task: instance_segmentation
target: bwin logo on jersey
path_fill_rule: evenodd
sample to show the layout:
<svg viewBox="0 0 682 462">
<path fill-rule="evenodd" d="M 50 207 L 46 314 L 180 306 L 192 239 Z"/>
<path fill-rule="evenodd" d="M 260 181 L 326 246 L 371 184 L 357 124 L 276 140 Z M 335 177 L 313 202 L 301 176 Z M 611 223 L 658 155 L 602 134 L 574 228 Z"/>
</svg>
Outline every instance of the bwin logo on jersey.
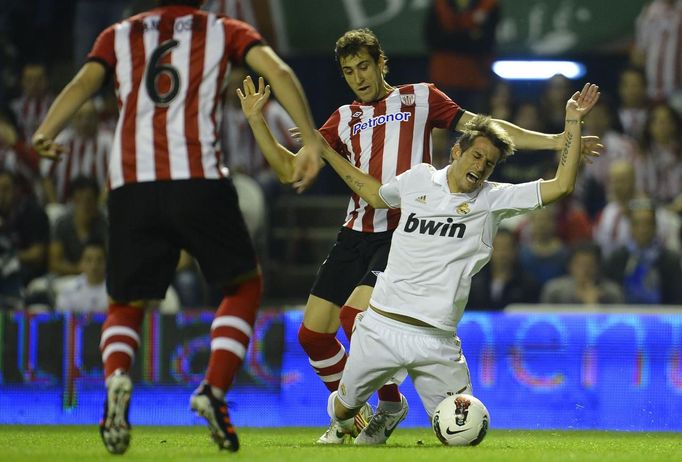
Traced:
<svg viewBox="0 0 682 462">
<path fill-rule="evenodd" d="M 446 237 L 452 237 L 463 238 L 466 227 L 465 223 L 454 223 L 453 218 L 447 218 L 446 223 L 436 221 L 432 220 L 418 219 L 415 213 L 411 213 L 408 217 L 405 224 L 404 231 L 408 233 L 418 232 L 420 234 L 436 235 Z"/>
<path fill-rule="evenodd" d="M 352 134 L 355 135 L 359 132 L 368 128 L 373 128 L 380 125 L 386 124 L 387 122 L 398 121 L 398 122 L 409 121 L 412 112 L 399 112 L 390 114 L 382 115 L 370 118 L 367 122 L 358 122 L 353 125 L 352 130 Z"/>
</svg>

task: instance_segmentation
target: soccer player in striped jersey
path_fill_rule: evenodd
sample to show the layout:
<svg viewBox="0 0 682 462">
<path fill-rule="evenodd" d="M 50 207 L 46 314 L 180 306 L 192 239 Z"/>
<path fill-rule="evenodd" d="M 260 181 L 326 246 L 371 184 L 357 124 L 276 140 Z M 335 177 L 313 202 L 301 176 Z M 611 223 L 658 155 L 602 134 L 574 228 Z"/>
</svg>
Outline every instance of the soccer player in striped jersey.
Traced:
<svg viewBox="0 0 682 462">
<path fill-rule="evenodd" d="M 405 370 L 409 373 L 430 417 L 437 406 L 447 395 L 472 392 L 468 368 L 455 331 L 467 303 L 471 279 L 490 259 L 493 240 L 502 219 L 552 203 L 573 191 L 580 161 L 580 121 L 598 99 L 598 87 L 586 84 L 581 92 L 576 92 L 568 101 L 560 162 L 554 179 L 513 185 L 487 182 L 497 164 L 513 152 L 514 142 L 501 124 L 484 116 L 471 117 L 463 127 L 463 133 L 451 151 L 452 164 L 440 171 L 426 163 L 420 163 L 387 180 L 381 180 L 350 162 L 329 146 L 322 155 L 355 194 L 376 210 L 403 208 L 394 233 L 386 267 L 379 275 L 365 314 L 359 316 L 355 324 L 350 354 L 343 371 L 338 389 L 330 395 L 328 407 L 334 431 L 351 432 L 355 427 L 354 418 L 373 393 L 399 372 Z M 273 164 L 287 166 L 293 159 L 293 155 L 274 141 L 258 111 L 268 93 L 261 83 L 257 91 L 251 82 L 246 82 L 242 105 L 263 151 Z M 356 440 L 356 444 L 383 444 L 406 415 L 407 405 L 403 398 L 402 406 L 394 410 L 380 407 Z"/>
<path fill-rule="evenodd" d="M 386 57 L 376 36 L 368 28 L 346 32 L 336 43 L 335 56 L 344 77 L 357 100 L 337 109 L 320 129 L 321 134 L 331 147 L 363 171 L 380 181 L 387 182 L 417 164 L 431 162 L 431 129 L 435 127 L 459 130 L 476 115 L 462 109 L 432 84 L 422 83 L 394 86 L 385 80 L 388 70 Z M 320 268 L 308 299 L 298 339 L 317 374 L 331 392 L 337 389 L 346 359 L 344 347 L 335 337 L 340 324 L 350 340 L 355 316 L 366 309 L 378 274 L 385 269 L 392 234 L 400 218 L 400 209 L 378 210 L 354 192 L 349 201 L 347 218 L 329 255 Z M 505 129 L 519 149 L 536 150 L 561 149 L 562 134 L 545 134 L 526 130 L 505 121 L 495 121 Z M 379 411 L 400 412 L 408 408 L 395 383 L 379 389 Z M 282 178 L 288 177 L 293 158 L 265 155 Z M 342 430 L 331 427 L 317 442 L 324 444 L 340 444 L 346 440 Z M 597 137 L 585 137 L 583 150 L 589 153 L 599 145 Z M 247 109 L 252 128 L 261 118 L 259 111 Z M 253 95 L 257 91 L 251 82 L 245 90 Z"/>
<path fill-rule="evenodd" d="M 139 331 L 147 301 L 162 298 L 172 278 L 181 248 L 187 250 L 197 259 L 209 283 L 222 286 L 225 294 L 211 327 L 211 354 L 205 380 L 191 397 L 191 409 L 207 419 L 213 439 L 221 449 L 236 451 L 240 446 L 224 397 L 247 351 L 261 294 L 261 275 L 231 180 L 222 173 L 217 136 L 221 120 L 220 103 L 225 79 L 232 65 L 245 63 L 269 81 L 283 105 L 303 131 L 304 152 L 288 180 L 305 189 L 319 171 L 321 143 L 316 134 L 306 98 L 294 73 L 262 40 L 260 34 L 246 23 L 199 10 L 202 0 L 158 0 L 159 7 L 124 20 L 105 29 L 96 41 L 85 65 L 59 95 L 33 137 L 33 145 L 43 157 L 57 159 L 64 148 L 53 141 L 79 107 L 99 89 L 110 74 L 114 78 L 120 112 L 108 168 L 109 253 L 106 283 L 111 302 L 100 342 L 108 395 L 99 432 L 108 451 L 119 454 L 126 451 L 131 437 L 127 411 L 133 386 L 128 374 L 139 344 Z"/>
</svg>

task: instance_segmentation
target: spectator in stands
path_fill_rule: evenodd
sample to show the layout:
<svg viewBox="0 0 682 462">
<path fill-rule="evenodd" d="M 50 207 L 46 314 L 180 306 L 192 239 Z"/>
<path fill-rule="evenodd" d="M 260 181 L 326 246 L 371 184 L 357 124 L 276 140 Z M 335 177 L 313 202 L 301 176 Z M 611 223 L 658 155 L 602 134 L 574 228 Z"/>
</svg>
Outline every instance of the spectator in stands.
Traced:
<svg viewBox="0 0 682 462">
<path fill-rule="evenodd" d="M 557 234 L 554 205 L 531 212 L 528 221 L 528 242 L 521 244 L 519 258 L 522 269 L 536 280 L 539 284 L 543 285 L 550 279 L 564 274 L 566 262 L 568 258 L 568 250 Z"/>
<path fill-rule="evenodd" d="M 33 161 L 26 155 L 26 147 L 20 137 L 11 111 L 0 108 L 0 170 L 6 170 L 15 174 L 18 190 L 24 194 L 33 194 L 34 190 L 36 175 Z"/>
<path fill-rule="evenodd" d="M 679 57 L 682 53 L 682 0 L 654 0 L 644 5 L 635 25 L 635 45 L 632 52 L 631 60 L 634 65 L 644 69 L 647 79 L 649 97 L 656 101 L 662 101 L 671 97 L 682 88 L 682 67 L 679 63 Z"/>
<path fill-rule="evenodd" d="M 606 185 L 610 164 L 616 160 L 623 159 L 633 162 L 637 158 L 639 150 L 636 141 L 622 133 L 618 116 L 615 111 L 615 107 L 609 97 L 602 97 L 593 110 L 585 119 L 585 131 L 591 135 L 599 136 L 604 147 L 599 162 L 589 163 L 584 166 L 584 171 L 576 187 L 578 196 L 591 216 L 595 216 L 606 204 Z"/>
<path fill-rule="evenodd" d="M 93 239 L 106 242 L 107 234 L 107 224 L 104 215 L 98 206 L 98 202 L 100 190 L 96 182 L 92 179 L 84 177 L 79 177 L 72 182 L 71 195 L 71 209 L 57 220 L 52 240 L 50 244 L 49 265 L 50 271 L 59 276 L 81 273 L 79 264 L 85 243 Z"/>
<path fill-rule="evenodd" d="M 645 131 L 642 152 L 636 166 L 638 188 L 660 204 L 672 204 L 682 196 L 682 124 L 679 116 L 671 106 L 665 103 L 657 103 L 650 109 Z"/>
<path fill-rule="evenodd" d="M 9 235 L 5 233 L 1 225 L 0 228 L 0 311 L 4 309 L 16 309 L 21 307 L 22 301 L 22 296 L 21 265 Z"/>
<path fill-rule="evenodd" d="M 433 0 L 427 15 L 424 29 L 426 42 L 430 52 L 429 80 L 462 106 L 475 112 L 484 111 L 486 91 L 490 88 L 492 74 L 491 69 L 495 45 L 495 32 L 499 17 L 499 6 L 497 0 L 473 0 L 469 1 Z"/>
<path fill-rule="evenodd" d="M 632 239 L 628 244 L 613 252 L 606 262 L 604 272 L 606 276 L 623 285 L 627 303 L 638 304 L 682 304 L 682 271 L 680 255 L 668 249 L 656 239 L 656 212 L 652 201 L 646 200 L 635 200 L 630 203 L 630 215 Z"/>
<path fill-rule="evenodd" d="M 18 134 L 16 128 L 7 114 L 0 110 L 0 169 L 7 170 L 17 173 L 19 169 L 19 165 L 21 160 L 17 152 Z"/>
<path fill-rule="evenodd" d="M 22 284 L 26 285 L 31 280 L 44 274 L 47 268 L 47 249 L 50 231 L 47 215 L 39 205 L 30 195 L 20 194 L 17 187 L 16 176 L 7 170 L 0 172 L 0 229 L 11 242 L 21 265 L 21 274 Z"/>
<path fill-rule="evenodd" d="M 471 289 L 466 309 L 481 310 L 501 310 L 511 303 L 538 303 L 539 286 L 535 280 L 522 270 L 518 258 L 518 242 L 513 232 L 503 228 L 497 232 L 493 242 L 493 250 L 490 263 L 472 278 Z"/>
<path fill-rule="evenodd" d="M 592 222 L 580 203 L 571 196 L 568 196 L 559 200 L 553 204 L 549 215 L 554 222 L 553 231 L 565 246 L 569 246 L 592 239 Z M 506 220 L 507 226 L 518 229 L 520 241 L 523 245 L 531 244 L 534 238 L 532 228 L 532 223 L 533 219 L 532 214 L 519 220 Z M 542 177 L 547 179 L 552 178 L 551 169 L 555 168 L 555 163 L 542 163 L 542 165 L 549 168 Z"/>
<path fill-rule="evenodd" d="M 543 176 L 544 172 L 555 170 L 555 166 L 552 160 L 554 154 L 549 151 L 545 154 L 540 154 L 536 151 L 522 150 L 517 150 L 514 154 L 513 162 L 505 162 L 500 164 L 496 169 L 491 176 L 492 180 L 501 182 L 520 183 L 534 180 Z M 513 123 L 519 126 L 527 127 L 527 129 L 545 133 L 546 128 L 541 118 L 539 107 L 534 102 L 526 102 L 519 105 L 514 112 L 513 117 Z"/>
<path fill-rule="evenodd" d="M 645 73 L 642 70 L 634 67 L 628 67 L 620 73 L 619 77 L 618 92 L 619 96 L 618 117 L 624 133 L 638 142 L 642 141 L 645 129 L 648 109 L 650 102 L 647 94 Z"/>
<path fill-rule="evenodd" d="M 108 307 L 108 299 L 105 282 L 106 276 L 106 249 L 103 241 L 92 240 L 84 243 L 82 254 L 80 258 L 79 265 L 81 272 L 78 276 L 71 278 L 58 289 L 56 296 L 55 310 L 65 312 L 106 312 Z"/>
<path fill-rule="evenodd" d="M 93 98 L 98 115 L 100 129 L 114 134 L 119 114 L 118 101 L 112 84 L 110 89 L 106 87 L 101 90 L 101 95 L 97 97 Z"/>
<path fill-rule="evenodd" d="M 104 241 L 92 240 L 85 243 L 79 265 L 82 272 L 78 275 L 59 278 L 55 281 L 56 297 L 55 310 L 62 312 L 79 312 L 83 313 L 94 312 L 107 312 L 109 302 L 105 284 L 106 276 L 106 249 Z M 179 298 L 173 289 L 169 287 L 164 300 L 159 303 L 160 312 L 170 314 L 178 312 L 179 307 Z"/>
<path fill-rule="evenodd" d="M 565 101 L 571 96 L 572 90 L 572 85 L 569 79 L 561 74 L 557 74 L 546 81 L 545 87 L 540 98 L 540 106 L 542 118 L 550 133 L 558 133 L 562 132 L 564 127 Z"/>
<path fill-rule="evenodd" d="M 505 120 L 511 119 L 514 115 L 515 100 L 512 88 L 508 81 L 500 79 L 495 81 L 488 98 L 488 106 L 487 111 L 493 118 Z"/>
<path fill-rule="evenodd" d="M 271 202 L 278 194 L 281 189 L 280 183 L 259 149 L 240 106 L 240 102 L 236 92 L 248 74 L 247 69 L 243 67 L 236 67 L 231 70 L 228 80 L 223 111 L 224 116 L 221 131 L 221 142 L 225 163 L 229 168 L 231 172 L 244 174 L 255 180 L 263 190 L 267 202 Z M 296 143 L 288 130 L 296 125 L 281 105 L 275 100 L 271 98 L 263 109 L 263 116 L 273 131 L 273 134 L 279 143 L 289 149 L 296 149 Z"/>
<path fill-rule="evenodd" d="M 45 116 L 50 105 L 54 99 L 54 95 L 50 91 L 47 67 L 44 63 L 32 62 L 24 65 L 21 74 L 21 94 L 11 102 L 11 109 L 17 122 L 20 140 L 28 143 L 40 122 Z M 31 151 L 26 153 L 33 171 L 38 172 L 38 155 Z"/>
<path fill-rule="evenodd" d="M 608 195 L 609 201 L 600 214 L 597 220 L 594 232 L 594 239 L 601 248 L 602 254 L 606 259 L 615 250 L 631 241 L 631 234 L 629 214 L 629 203 L 636 198 L 636 177 L 635 166 L 627 160 L 617 160 L 611 164 L 608 181 Z M 673 251 L 680 251 L 680 219 L 676 214 L 658 206 L 656 210 L 657 230 L 657 238 Z"/>
<path fill-rule="evenodd" d="M 255 27 L 262 35 L 267 43 L 275 50 L 277 50 L 277 38 L 270 8 L 270 2 L 266 2 L 258 0 L 206 0 L 203 4 L 202 9 L 218 14 L 225 15 L 245 22 Z"/>
<path fill-rule="evenodd" d="M 41 164 L 43 175 L 43 183 L 46 203 L 54 203 L 65 204 L 70 194 L 72 183 L 76 178 L 85 177 L 93 179 L 101 190 L 106 187 L 107 164 L 113 141 L 113 133 L 100 127 L 98 113 L 94 103 L 91 99 L 81 107 L 74 117 L 70 128 L 61 133 L 57 140 L 65 148 L 65 152 L 60 162 L 53 162 L 49 159 L 42 159 Z"/>
<path fill-rule="evenodd" d="M 625 302 L 621 287 L 612 281 L 602 278 L 600 274 L 601 254 L 598 245 L 589 242 L 579 244 L 573 248 L 568 263 L 568 274 L 548 281 L 543 288 L 540 303 L 557 304 L 612 304 Z"/>
</svg>

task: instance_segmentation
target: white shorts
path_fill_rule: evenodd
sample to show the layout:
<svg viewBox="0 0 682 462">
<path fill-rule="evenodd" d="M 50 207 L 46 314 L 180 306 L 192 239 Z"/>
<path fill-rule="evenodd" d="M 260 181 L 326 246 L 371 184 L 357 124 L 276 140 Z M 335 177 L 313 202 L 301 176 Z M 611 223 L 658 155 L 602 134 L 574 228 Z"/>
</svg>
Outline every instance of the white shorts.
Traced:
<svg viewBox="0 0 682 462">
<path fill-rule="evenodd" d="M 427 412 L 430 417 L 440 402 L 448 395 L 460 393 L 472 393 L 471 381 L 465 357 L 462 353 L 460 341 L 453 333 L 434 328 L 415 326 L 391 319 L 377 313 L 370 308 L 356 324 L 350 347 L 349 357 L 344 369 L 339 388 L 338 397 L 342 404 L 350 409 L 361 407 L 374 392 L 403 369 L 409 374 Z"/>
</svg>

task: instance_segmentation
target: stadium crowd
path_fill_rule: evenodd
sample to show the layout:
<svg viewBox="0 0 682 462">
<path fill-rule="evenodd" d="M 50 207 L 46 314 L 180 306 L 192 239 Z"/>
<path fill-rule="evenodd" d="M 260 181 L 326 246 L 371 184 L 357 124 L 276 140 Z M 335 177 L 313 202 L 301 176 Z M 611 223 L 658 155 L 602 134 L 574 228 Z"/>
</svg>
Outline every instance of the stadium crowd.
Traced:
<svg viewBox="0 0 682 462">
<path fill-rule="evenodd" d="M 511 303 L 682 305 L 682 103 L 682 66 L 666 65 L 682 52 L 682 33 L 673 34 L 679 42 L 662 44 L 661 31 L 674 26 L 682 31 L 682 1 L 655 0 L 645 7 L 633 27 L 632 55 L 619 72 L 617 88 L 603 88 L 600 102 L 584 120 L 584 133 L 601 137 L 604 148 L 600 161 L 582 166 L 575 195 L 518 220 L 507 220 L 495 240 L 492 260 L 473 280 L 468 309 L 499 310 Z M 62 84 L 59 71 L 79 67 L 98 31 L 92 18 L 105 15 L 97 4 L 109 5 L 101 28 L 149 4 L 141 0 L 48 2 L 36 1 L 10 1 L 0 15 L 0 309 L 41 308 L 51 310 L 107 311 L 103 264 L 106 253 L 106 168 L 117 116 L 116 100 L 112 86 L 80 109 L 71 126 L 57 140 L 69 150 L 59 163 L 39 158 L 29 145 L 32 136 Z M 265 266 L 268 262 L 268 207 L 275 207 L 279 196 L 292 194 L 282 189 L 263 161 L 245 120 L 235 99 L 227 98 L 224 103 L 231 124 L 224 124 L 221 139 L 225 164 L 230 168 L 240 193 L 240 204 Z M 577 85 L 559 74 L 522 96 L 507 81 L 494 81 L 482 91 L 480 111 L 539 132 L 560 132 L 565 102 Z M 198 265 L 185 252 L 179 261 L 175 279 L 163 305 L 169 312 L 183 308 L 215 305 L 215 294 L 201 282 Z M 548 175 L 554 170 L 558 156 L 520 151 L 497 169 L 491 180 L 518 183 Z M 269 125 L 277 130 L 281 144 L 294 145 L 286 129 L 294 124 L 275 100 L 265 110 Z M 208 2 L 207 7 L 254 22 L 257 15 L 243 2 Z M 58 53 L 50 53 L 30 40 L 33 33 L 59 37 Z M 434 147 L 434 164 L 440 168 L 447 162 L 447 150 Z M 240 85 L 247 70 L 234 71 L 233 89 Z M 66 11 L 74 16 L 70 21 L 55 21 Z M 307 293 L 291 294 L 303 301 Z M 64 24 L 72 24 L 75 35 Z"/>
</svg>

